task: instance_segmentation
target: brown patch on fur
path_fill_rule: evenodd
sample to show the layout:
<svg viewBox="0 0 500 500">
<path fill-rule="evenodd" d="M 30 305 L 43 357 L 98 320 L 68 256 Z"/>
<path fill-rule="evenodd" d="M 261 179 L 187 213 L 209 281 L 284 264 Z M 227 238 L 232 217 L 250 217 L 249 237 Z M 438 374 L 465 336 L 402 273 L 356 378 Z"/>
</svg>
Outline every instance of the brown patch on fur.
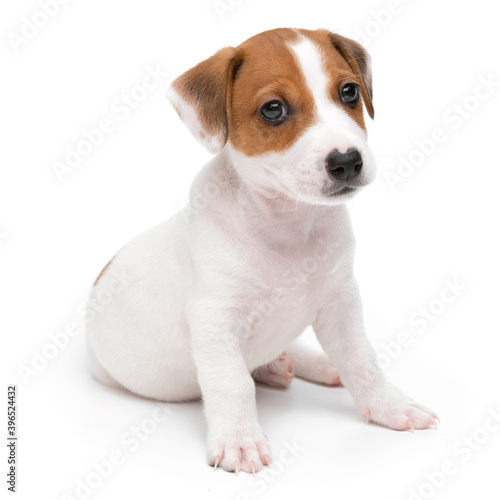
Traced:
<svg viewBox="0 0 500 500">
<path fill-rule="evenodd" d="M 359 126 L 365 130 L 362 101 L 354 107 L 347 106 L 340 100 L 340 90 L 346 83 L 355 83 L 359 85 L 362 98 L 369 114 L 373 118 L 371 78 L 368 54 L 358 43 L 325 30 L 298 30 L 283 28 L 265 32 L 251 38 L 236 48 L 242 51 L 240 67 L 234 79 L 228 120 L 229 126 L 229 140 L 234 148 L 248 156 L 285 151 L 311 126 L 316 123 L 316 112 L 314 99 L 296 58 L 289 45 L 299 42 L 302 36 L 307 38 L 315 44 L 321 55 L 323 67 L 329 81 L 328 93 L 336 105 L 347 113 Z M 280 125 L 270 125 L 260 118 L 258 111 L 263 104 L 273 99 L 284 100 L 290 106 L 288 119 Z"/>
<path fill-rule="evenodd" d="M 105 266 L 101 271 L 99 275 L 97 277 L 93 285 L 94 286 L 96 286 L 100 279 L 103 275 L 110 265 L 114 258 L 114 256 Z"/>
<path fill-rule="evenodd" d="M 371 75 L 369 69 L 369 57 L 365 50 L 356 42 L 325 30 L 300 30 L 303 35 L 313 41 L 321 55 L 323 68 L 329 80 L 329 87 L 327 93 L 337 106 L 349 115 L 362 128 L 366 130 L 363 114 L 363 108 L 361 100 L 355 107 L 349 107 L 342 102 L 340 96 L 341 88 L 348 83 L 356 83 L 359 87 L 361 96 L 369 114 L 373 119 L 373 107 L 371 99 L 372 92 L 371 87 Z M 361 70 L 360 65 L 364 67 L 365 73 Z"/>
<path fill-rule="evenodd" d="M 238 47 L 243 53 L 243 61 L 233 84 L 231 107 L 229 122 L 229 140 L 234 148 L 248 156 L 260 155 L 270 152 L 281 152 L 287 149 L 311 126 L 315 123 L 315 105 L 312 93 L 308 88 L 303 74 L 293 53 L 287 45 L 299 40 L 300 36 L 298 30 L 286 29 L 278 29 L 262 33 L 249 39 Z M 276 125 L 267 123 L 260 117 L 259 110 L 263 104 L 272 100 L 281 100 L 287 102 L 289 115 L 282 124 Z"/>
<path fill-rule="evenodd" d="M 206 132 L 210 135 L 218 137 L 225 143 L 228 126 L 227 119 L 227 104 L 231 98 L 231 93 L 233 73 L 239 64 L 239 51 L 231 46 L 219 50 L 216 54 L 192 68 L 176 79 L 172 84 L 173 89 L 196 110 L 199 119 Z M 176 109 L 181 119 L 181 113 Z"/>
<path fill-rule="evenodd" d="M 362 45 L 355 41 L 327 31 L 328 30 L 317 30 L 317 32 L 321 32 L 327 36 L 332 44 L 344 58 L 352 69 L 357 77 L 361 79 L 361 91 L 364 103 L 370 117 L 374 119 L 373 93 L 371 67 L 371 60 L 369 55 Z"/>
<path fill-rule="evenodd" d="M 289 45 L 300 41 L 301 37 L 306 37 L 314 43 L 320 52 L 324 69 L 329 79 L 329 95 L 336 105 L 347 113 L 365 130 L 362 102 L 350 108 L 340 101 L 341 86 L 347 83 L 357 83 L 369 115 L 373 118 L 372 89 L 368 54 L 357 42 L 323 30 L 314 31 L 284 28 L 262 32 L 236 47 L 226 47 L 177 78 L 172 85 L 179 95 L 195 108 L 199 119 L 206 133 L 219 138 L 222 145 L 229 140 L 234 148 L 248 156 L 285 151 L 310 127 L 316 123 L 315 102 L 295 55 Z M 270 100 L 283 100 L 289 105 L 289 114 L 286 120 L 278 125 L 269 124 L 263 120 L 259 113 L 261 106 Z"/>
</svg>

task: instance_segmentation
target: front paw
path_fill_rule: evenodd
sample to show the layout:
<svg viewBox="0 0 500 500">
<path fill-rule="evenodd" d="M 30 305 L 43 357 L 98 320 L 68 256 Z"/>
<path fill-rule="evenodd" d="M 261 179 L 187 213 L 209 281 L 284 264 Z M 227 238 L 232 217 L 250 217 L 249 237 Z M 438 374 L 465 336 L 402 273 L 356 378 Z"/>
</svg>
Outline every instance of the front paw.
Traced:
<svg viewBox="0 0 500 500">
<path fill-rule="evenodd" d="M 439 419 L 437 415 L 426 407 L 416 403 L 406 396 L 393 386 L 387 386 L 374 392 L 371 396 L 365 403 L 360 405 L 361 412 L 368 421 L 372 421 L 395 430 L 403 430 L 426 429 L 437 426 Z"/>
<path fill-rule="evenodd" d="M 208 463 L 216 468 L 219 467 L 230 472 L 237 472 L 242 471 L 250 473 L 255 473 L 271 463 L 270 452 L 267 439 L 260 429 L 230 431 L 209 435 L 208 444 L 209 449 L 208 456 Z"/>
</svg>

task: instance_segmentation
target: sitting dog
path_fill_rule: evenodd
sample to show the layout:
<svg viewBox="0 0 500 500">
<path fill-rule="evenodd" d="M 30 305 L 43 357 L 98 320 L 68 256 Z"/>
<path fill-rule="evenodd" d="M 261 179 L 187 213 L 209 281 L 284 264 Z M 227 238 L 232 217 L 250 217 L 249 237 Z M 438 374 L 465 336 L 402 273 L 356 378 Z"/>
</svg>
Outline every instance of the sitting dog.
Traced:
<svg viewBox="0 0 500 500">
<path fill-rule="evenodd" d="M 376 355 L 365 335 L 360 297 L 353 274 L 354 240 L 346 203 L 375 178 L 375 163 L 367 144 L 362 105 L 373 119 L 372 87 L 369 55 L 358 43 L 325 30 L 276 29 L 256 35 L 235 48 L 226 47 L 174 80 L 167 94 L 177 113 L 196 138 L 216 155 L 198 174 L 191 189 L 189 206 L 160 225 L 141 234 L 121 249 L 99 276 L 91 292 L 90 304 L 102 304 L 87 325 L 91 372 L 99 381 L 150 398 L 169 402 L 203 398 L 208 428 L 208 462 L 229 471 L 255 472 L 272 461 L 267 441 L 258 423 L 254 380 L 276 386 L 287 386 L 294 375 L 331 386 L 341 383 L 350 391 L 357 406 L 366 419 L 396 430 L 425 429 L 436 423 L 437 415 L 408 398 L 387 381 L 377 364 Z M 324 353 L 299 345 L 295 340 L 311 324 Z M 118 272 L 127 276 L 125 288 L 113 294 L 112 282 Z"/>
</svg>

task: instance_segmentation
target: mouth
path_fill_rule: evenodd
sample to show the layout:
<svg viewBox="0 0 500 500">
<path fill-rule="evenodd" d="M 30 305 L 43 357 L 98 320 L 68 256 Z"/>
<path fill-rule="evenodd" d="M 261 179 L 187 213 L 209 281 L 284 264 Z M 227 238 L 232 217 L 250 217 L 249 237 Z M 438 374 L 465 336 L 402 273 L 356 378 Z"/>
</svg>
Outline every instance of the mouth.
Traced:
<svg viewBox="0 0 500 500">
<path fill-rule="evenodd" d="M 358 188 L 355 187 L 345 186 L 339 190 L 332 192 L 326 193 L 327 198 L 328 197 L 336 197 L 352 193 L 353 192 Z"/>
</svg>

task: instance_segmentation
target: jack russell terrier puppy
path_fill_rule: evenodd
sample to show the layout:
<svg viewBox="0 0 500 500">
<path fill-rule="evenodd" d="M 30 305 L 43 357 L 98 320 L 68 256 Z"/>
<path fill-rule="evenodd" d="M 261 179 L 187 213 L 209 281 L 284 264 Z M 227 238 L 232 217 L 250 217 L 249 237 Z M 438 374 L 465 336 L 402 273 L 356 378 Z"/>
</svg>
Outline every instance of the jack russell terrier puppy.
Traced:
<svg viewBox="0 0 500 500">
<path fill-rule="evenodd" d="M 358 43 L 325 30 L 277 29 L 256 35 L 235 48 L 226 47 L 174 80 L 167 96 L 192 134 L 216 156 L 202 169 L 192 185 L 189 206 L 160 225 L 141 234 L 125 246 L 102 271 L 91 292 L 90 304 L 102 304 L 87 325 L 91 372 L 99 381 L 153 399 L 172 402 L 202 398 L 208 426 L 208 462 L 229 471 L 255 472 L 271 462 L 269 446 L 257 418 L 255 381 L 285 388 L 294 376 L 329 385 L 342 384 L 349 390 L 358 409 L 367 419 L 396 430 L 425 429 L 436 424 L 437 415 L 410 399 L 387 381 L 377 363 L 376 354 L 365 336 L 360 295 L 352 272 L 355 241 L 345 203 L 375 178 L 374 158 L 367 146 L 362 104 L 373 119 L 372 87 L 369 55 Z M 324 354 L 297 344 L 296 339 L 311 324 Z M 127 286 L 112 295 L 116 273 L 127 274 Z"/>
</svg>

